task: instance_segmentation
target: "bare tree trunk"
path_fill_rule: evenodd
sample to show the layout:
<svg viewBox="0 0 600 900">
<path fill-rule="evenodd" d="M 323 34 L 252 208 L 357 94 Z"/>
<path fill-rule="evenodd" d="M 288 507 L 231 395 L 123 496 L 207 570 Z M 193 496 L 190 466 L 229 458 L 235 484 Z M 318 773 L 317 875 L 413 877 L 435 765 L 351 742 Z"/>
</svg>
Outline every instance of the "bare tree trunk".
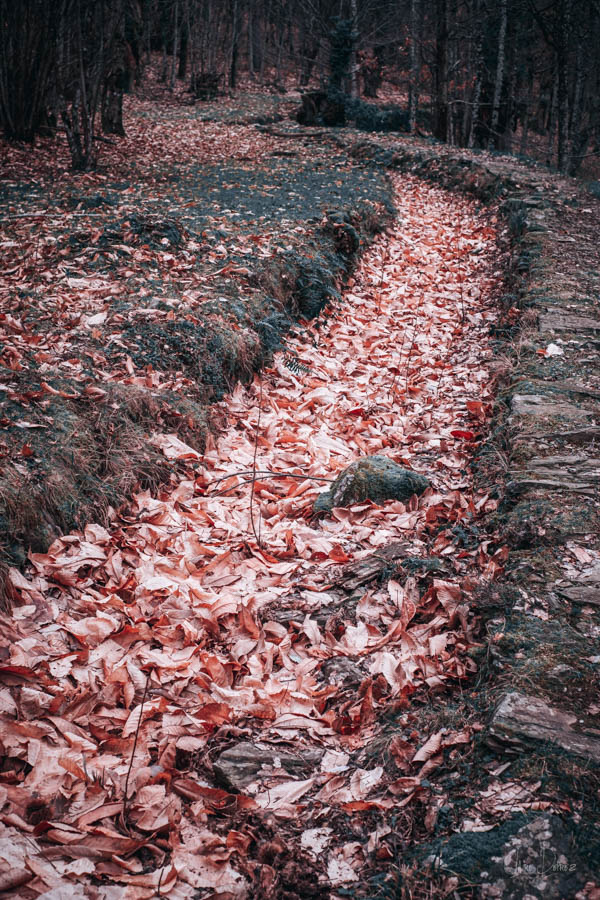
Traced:
<svg viewBox="0 0 600 900">
<path fill-rule="evenodd" d="M 557 162 L 559 172 L 566 174 L 569 168 L 569 95 L 568 72 L 568 60 L 571 24 L 571 0 L 561 0 L 559 10 L 557 64 L 558 121 L 558 141 Z"/>
<path fill-rule="evenodd" d="M 231 16 L 232 22 L 231 47 L 229 73 L 229 85 L 232 90 L 235 89 L 237 81 L 237 73 L 239 46 L 239 0 L 231 0 Z"/>
<path fill-rule="evenodd" d="M 83 43 L 83 28 L 81 18 L 81 2 L 77 2 L 75 25 L 75 31 L 77 43 L 77 57 L 78 77 L 74 98 L 69 110 L 65 107 L 62 113 L 62 117 L 66 132 L 70 151 L 73 169 L 79 171 L 89 170 L 95 167 L 96 160 L 93 147 L 94 132 L 95 108 L 93 104 L 93 90 L 88 80 L 88 73 L 92 76 L 89 80 L 91 82 L 94 75 L 93 71 L 87 72 L 84 64 Z M 89 68 L 93 70 L 93 65 Z"/>
<path fill-rule="evenodd" d="M 196 24 L 196 17 L 195 6 L 192 10 L 191 4 L 188 4 L 186 9 L 187 19 L 187 27 L 189 38 L 189 57 L 190 79 L 190 87 L 192 91 L 196 81 L 197 69 L 197 47 Z"/>
<path fill-rule="evenodd" d="M 170 91 L 174 90 L 176 78 L 177 66 L 177 54 L 179 31 L 179 0 L 174 0 L 173 13 L 173 33 L 172 54 L 171 69 L 169 87 Z"/>
<path fill-rule="evenodd" d="M 447 70 L 448 37 L 447 26 L 447 0 L 436 0 L 436 35 L 434 73 L 434 136 L 442 140 L 446 140 L 448 123 L 447 92 L 448 85 Z"/>
<path fill-rule="evenodd" d="M 446 23 L 447 45 L 447 70 L 446 103 L 447 107 L 446 126 L 446 142 L 451 145 L 456 144 L 455 135 L 455 123 L 456 95 L 455 74 L 457 70 L 457 43 L 451 29 L 451 24 L 456 22 L 457 13 L 455 0 L 446 0 Z"/>
<path fill-rule="evenodd" d="M 512 59 L 510 63 L 509 70 L 504 108 L 501 120 L 502 126 L 499 147 L 502 151 L 509 153 L 512 151 L 512 137 L 514 120 L 515 100 L 515 96 L 517 81 L 517 53 L 514 44 L 511 53 Z"/>
<path fill-rule="evenodd" d="M 247 43 L 248 63 L 249 73 L 251 78 L 255 78 L 256 71 L 254 55 L 254 36 L 255 18 L 250 10 L 248 14 L 247 31 Z"/>
<path fill-rule="evenodd" d="M 551 97 L 551 101 L 549 105 L 547 123 L 548 141 L 547 145 L 548 161 L 550 165 L 554 152 L 557 113 L 558 109 L 558 73 L 556 73 L 554 80 Z"/>
<path fill-rule="evenodd" d="M 123 124 L 123 73 L 117 72 L 105 79 L 102 92 L 101 113 L 101 120 L 102 130 L 104 134 L 112 134 L 120 136 L 124 136 L 125 132 Z"/>
<path fill-rule="evenodd" d="M 583 54 L 583 49 L 581 37 L 579 37 L 577 43 L 575 69 L 575 83 L 573 93 L 573 99 L 570 111 L 570 131 L 572 135 L 578 130 L 581 119 L 583 89 L 585 80 L 582 60 Z"/>
<path fill-rule="evenodd" d="M 473 92 L 477 68 L 477 61 L 475 33 L 476 24 L 473 12 L 473 2 L 468 3 L 469 19 L 469 32 L 467 42 L 467 51 L 466 58 L 463 63 L 465 86 L 463 90 L 463 102 L 462 117 L 460 133 L 460 144 L 465 147 L 468 140 L 470 129 L 470 119 L 472 111 L 472 106 Z"/>
<path fill-rule="evenodd" d="M 590 127 L 582 127 L 585 79 L 583 67 L 583 40 L 580 34 L 577 41 L 575 83 L 573 93 L 573 100 L 571 108 L 569 161 L 569 174 L 574 175 L 580 166 L 590 138 Z"/>
<path fill-rule="evenodd" d="M 476 127 L 478 123 L 481 99 L 482 82 L 480 73 L 478 74 L 475 86 L 470 128 L 468 142 L 468 147 L 473 148 L 475 144 Z"/>
<path fill-rule="evenodd" d="M 167 50 L 166 35 L 163 39 L 163 48 L 162 55 L 161 70 L 159 80 L 164 83 L 167 79 L 167 69 L 168 65 L 167 56 Z"/>
<path fill-rule="evenodd" d="M 253 71 L 262 79 L 264 68 L 265 46 L 264 34 L 265 30 L 264 11 L 261 4 L 255 2 L 251 3 L 250 18 L 252 25 L 252 33 L 251 48 Z"/>
<path fill-rule="evenodd" d="M 115 96 L 113 102 L 116 108 L 109 110 L 117 119 L 120 115 L 120 89 L 117 80 L 118 76 L 124 77 L 124 5 L 114 0 L 96 0 L 92 3 L 85 0 L 75 0 L 69 8 L 67 26 L 61 30 L 60 39 L 63 45 L 60 49 L 61 68 L 58 75 L 60 114 L 64 125 L 74 170 L 85 171 L 94 168 L 96 163 L 95 128 L 96 115 L 101 101 L 104 86 L 114 78 Z"/>
<path fill-rule="evenodd" d="M 181 17 L 181 26 L 180 30 L 181 36 L 179 50 L 179 61 L 177 75 L 178 79 L 185 80 L 187 72 L 189 48 L 189 0 L 184 0 L 184 5 Z"/>
<path fill-rule="evenodd" d="M 356 36 L 352 42 L 349 68 L 350 70 L 350 95 L 353 99 L 358 97 L 358 71 L 357 48 L 357 38 L 358 34 L 357 23 L 357 4 L 356 0 L 350 0 L 351 15 L 353 32 Z"/>
<path fill-rule="evenodd" d="M 410 73 L 409 96 L 409 130 L 411 134 L 415 133 L 416 129 L 419 95 L 419 74 L 420 70 L 419 61 L 419 25 L 420 19 L 419 0 L 411 0 L 410 11 Z"/>
<path fill-rule="evenodd" d="M 501 0 L 500 9 L 500 13 L 501 17 L 498 41 L 498 48 L 497 61 L 490 130 L 488 141 L 488 150 L 493 149 L 496 143 L 496 134 L 498 126 L 501 96 L 504 78 L 505 58 L 505 44 L 507 25 L 507 0 Z"/>
<path fill-rule="evenodd" d="M 533 74 L 532 64 L 528 65 L 527 84 L 525 98 L 523 102 L 522 127 L 521 137 L 519 149 L 519 154 L 525 157 L 527 150 L 528 135 L 532 104 L 533 86 L 534 75 Z"/>
<path fill-rule="evenodd" d="M 467 141 L 467 147 L 472 148 L 475 144 L 476 130 L 479 123 L 479 119 L 483 76 L 483 68 L 484 64 L 483 55 L 483 24 L 481 21 L 481 0 L 475 0 L 472 8 L 472 12 L 474 21 L 474 26 L 477 30 L 477 35 L 475 53 L 475 81 L 473 91 L 469 130 Z"/>
</svg>

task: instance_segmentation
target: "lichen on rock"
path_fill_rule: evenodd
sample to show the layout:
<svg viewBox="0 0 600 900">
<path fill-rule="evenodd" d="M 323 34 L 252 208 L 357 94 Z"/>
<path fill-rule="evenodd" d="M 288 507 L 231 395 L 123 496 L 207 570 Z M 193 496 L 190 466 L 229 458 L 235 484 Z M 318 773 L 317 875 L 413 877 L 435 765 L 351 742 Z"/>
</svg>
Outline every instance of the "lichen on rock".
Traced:
<svg viewBox="0 0 600 900">
<path fill-rule="evenodd" d="M 411 470 L 402 467 L 386 457 L 378 455 L 373 455 L 356 460 L 340 473 L 329 491 L 320 494 L 313 505 L 316 513 L 330 512 L 334 507 L 346 507 L 368 500 L 379 503 L 392 499 L 406 501 L 414 495 L 420 495 L 429 485 L 428 479 Z"/>
</svg>

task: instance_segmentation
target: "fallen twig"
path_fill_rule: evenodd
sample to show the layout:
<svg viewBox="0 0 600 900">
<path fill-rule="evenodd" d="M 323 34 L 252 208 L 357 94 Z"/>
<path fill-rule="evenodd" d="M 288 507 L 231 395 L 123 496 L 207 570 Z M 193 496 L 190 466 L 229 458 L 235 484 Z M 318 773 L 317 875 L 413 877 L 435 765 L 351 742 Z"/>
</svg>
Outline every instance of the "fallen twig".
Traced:
<svg viewBox="0 0 600 900">
<path fill-rule="evenodd" d="M 234 477 L 239 477 L 247 475 L 264 476 L 268 477 L 285 479 L 286 478 L 303 481 L 304 480 L 312 480 L 320 482 L 326 482 L 333 483 L 336 479 L 323 476 L 318 476 L 306 474 L 299 474 L 283 472 L 276 472 L 272 470 L 257 470 L 253 474 L 253 470 L 244 470 L 237 472 L 231 473 L 220 477 L 211 482 L 211 486 Z M 241 484 L 246 482 L 239 482 Z M 216 497 L 218 494 L 214 494 Z"/>
<path fill-rule="evenodd" d="M 141 702 L 139 720 L 136 729 L 130 761 L 127 773 L 124 792 L 122 818 L 124 823 L 125 822 L 128 800 L 128 786 L 139 735 L 141 725 L 143 717 L 143 712 L 150 676 L 150 672 L 147 673 L 145 684 Z"/>
<path fill-rule="evenodd" d="M 252 476 L 251 483 L 252 483 L 250 499 L 250 516 L 253 533 L 257 541 L 258 546 L 262 547 L 260 536 L 260 522 L 259 525 L 259 531 L 257 534 L 254 518 L 253 504 L 254 498 L 256 475 L 256 464 L 258 445 L 258 441 L 262 409 L 262 378 L 259 372 L 258 378 L 259 380 L 259 391 L 258 418 L 255 432 L 254 451 L 253 455 Z"/>
</svg>

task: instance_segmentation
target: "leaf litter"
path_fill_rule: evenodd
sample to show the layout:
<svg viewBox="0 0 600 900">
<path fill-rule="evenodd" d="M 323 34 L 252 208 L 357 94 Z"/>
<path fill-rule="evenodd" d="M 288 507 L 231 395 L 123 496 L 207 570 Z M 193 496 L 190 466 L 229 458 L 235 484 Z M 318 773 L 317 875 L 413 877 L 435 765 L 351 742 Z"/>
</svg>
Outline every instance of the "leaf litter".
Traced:
<svg viewBox="0 0 600 900">
<path fill-rule="evenodd" d="M 92 519 L 106 525 L 111 511 L 131 495 L 137 484 L 152 490 L 168 480 L 175 468 L 147 438 L 150 430 L 171 433 L 202 452 L 208 430 L 217 426 L 213 401 L 229 392 L 238 380 L 247 382 L 282 344 L 285 333 L 298 316 L 313 317 L 338 291 L 357 254 L 393 216 L 386 170 L 356 162 L 343 150 L 300 145 L 293 159 L 278 155 L 287 142 L 248 126 L 198 125 L 198 109 L 127 97 L 127 138 L 102 149 L 102 167 L 81 177 L 68 171 L 67 141 L 41 139 L 35 154 L 15 145 L 3 145 L 0 160 L 4 206 L 0 232 L 4 269 L 0 285 L 0 387 L 3 433 L 0 442 L 0 605 L 11 597 L 4 578 L 6 565 L 24 565 L 28 548 L 45 552 L 54 537 L 80 528 Z"/>
<path fill-rule="evenodd" d="M 477 667 L 468 652 L 477 643 L 477 621 L 468 603 L 474 589 L 501 572 L 505 552 L 478 538 L 474 523 L 496 501 L 475 491 L 470 467 L 492 403 L 488 334 L 499 282 L 496 220 L 470 202 L 404 175 L 393 183 L 400 217 L 369 249 L 349 283 L 344 302 L 288 342 L 287 351 L 303 365 L 290 370 L 283 353 L 248 387 L 238 386 L 220 405 L 224 427 L 201 456 L 173 434 L 156 434 L 155 443 L 168 459 L 185 466 L 185 475 L 159 492 L 141 491 L 105 528 L 95 524 L 56 540 L 46 553 L 31 553 L 27 574 L 10 571 L 20 604 L 5 621 L 0 659 L 2 734 L 0 881 L 23 897 L 239 897 L 336 896 L 335 887 L 364 882 L 365 872 L 390 867 L 390 816 L 405 806 L 431 800 L 429 780 L 450 754 L 471 744 L 472 728 L 419 735 L 402 714 L 473 675 Z M 314 498 L 352 459 L 377 453 L 429 477 L 432 486 L 418 499 L 335 508 L 327 519 L 313 516 Z M 399 562 L 349 597 L 340 586 L 345 565 L 362 561 L 400 540 L 411 559 L 440 559 L 441 573 L 408 574 Z M 241 791 L 215 775 L 218 755 L 242 741 L 269 752 L 269 761 Z M 398 730 L 383 757 L 365 764 L 383 716 L 397 715 Z M 285 757 L 292 752 L 306 767 L 290 772 Z M 328 680 L 322 676 L 328 661 L 336 661 Z M 426 816 L 435 819 L 435 797 Z"/>
</svg>

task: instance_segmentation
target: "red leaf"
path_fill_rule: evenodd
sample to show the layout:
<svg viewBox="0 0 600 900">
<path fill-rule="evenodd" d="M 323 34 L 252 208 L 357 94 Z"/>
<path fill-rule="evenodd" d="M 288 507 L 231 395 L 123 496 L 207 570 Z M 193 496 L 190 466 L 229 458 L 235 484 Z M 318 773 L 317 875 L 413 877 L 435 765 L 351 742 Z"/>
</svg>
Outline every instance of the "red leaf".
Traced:
<svg viewBox="0 0 600 900">
<path fill-rule="evenodd" d="M 454 430 L 450 433 L 455 438 L 470 442 L 475 440 L 475 435 L 472 431 Z"/>
<path fill-rule="evenodd" d="M 351 557 L 346 554 L 346 553 L 339 544 L 334 544 L 329 554 L 329 558 L 338 563 L 345 563 L 351 560 Z"/>
</svg>

